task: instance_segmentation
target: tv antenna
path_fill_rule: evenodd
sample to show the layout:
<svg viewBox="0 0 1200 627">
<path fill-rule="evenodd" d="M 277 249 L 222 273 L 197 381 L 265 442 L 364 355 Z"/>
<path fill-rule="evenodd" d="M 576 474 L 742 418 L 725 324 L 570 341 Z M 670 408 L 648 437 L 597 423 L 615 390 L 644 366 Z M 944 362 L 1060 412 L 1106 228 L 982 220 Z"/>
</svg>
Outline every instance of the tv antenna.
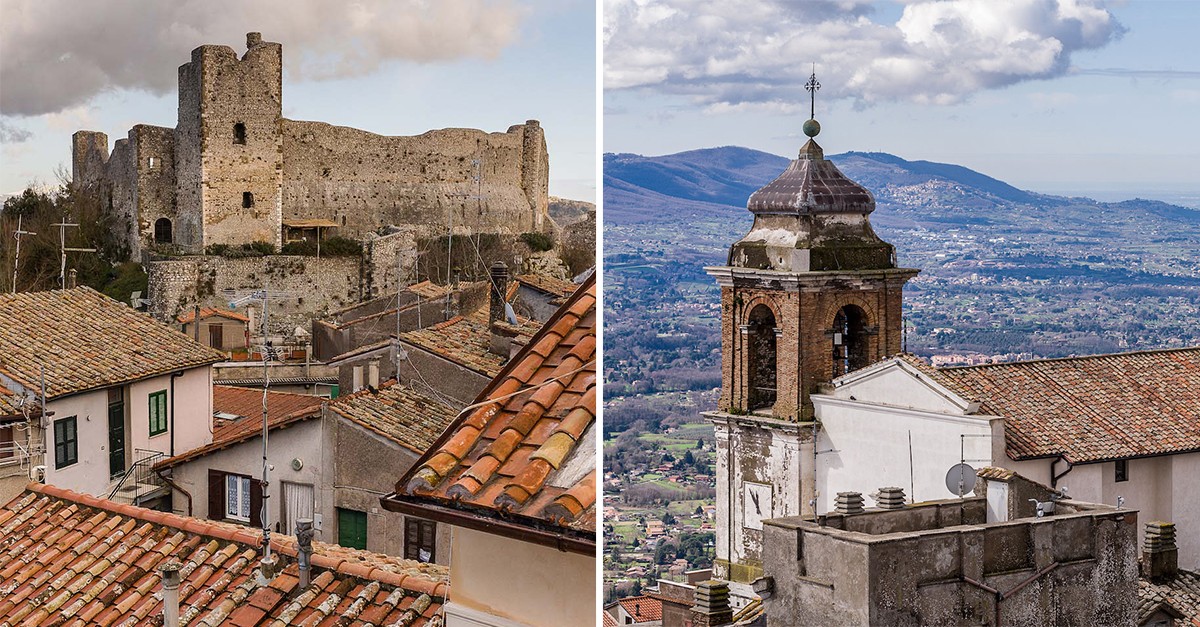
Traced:
<svg viewBox="0 0 1200 627">
<path fill-rule="evenodd" d="M 15 253 L 13 267 L 13 277 L 11 285 L 11 293 L 15 294 L 17 290 L 17 285 L 19 262 L 22 236 L 28 235 L 33 236 L 38 233 L 23 230 L 22 225 L 23 216 L 18 213 L 18 223 L 16 231 L 14 233 L 14 237 L 16 241 L 15 248 Z"/>
<path fill-rule="evenodd" d="M 59 278 L 60 288 L 66 290 L 66 268 L 67 252 L 74 252 L 95 253 L 97 249 L 91 248 L 75 248 L 67 247 L 65 241 L 65 232 L 68 227 L 79 227 L 79 223 L 70 223 L 66 222 L 64 217 L 64 222 L 56 223 L 51 225 L 59 228 L 60 234 L 60 271 Z"/>
<path fill-rule="evenodd" d="M 277 360 L 279 356 L 277 348 L 273 346 L 270 338 L 268 320 L 268 305 L 271 300 L 289 296 L 283 293 L 271 293 L 268 287 L 229 300 L 229 306 L 235 309 L 255 301 L 260 301 L 262 309 L 260 332 L 262 343 L 259 347 L 263 368 L 262 407 L 262 476 L 261 480 L 262 504 L 259 514 L 262 526 L 263 548 L 263 557 L 261 562 L 260 575 L 266 580 L 272 579 L 277 573 L 278 560 L 272 555 L 270 541 L 270 501 L 269 484 L 271 467 L 268 461 L 268 410 L 269 362 Z M 199 318 L 194 322 L 199 326 Z"/>
</svg>

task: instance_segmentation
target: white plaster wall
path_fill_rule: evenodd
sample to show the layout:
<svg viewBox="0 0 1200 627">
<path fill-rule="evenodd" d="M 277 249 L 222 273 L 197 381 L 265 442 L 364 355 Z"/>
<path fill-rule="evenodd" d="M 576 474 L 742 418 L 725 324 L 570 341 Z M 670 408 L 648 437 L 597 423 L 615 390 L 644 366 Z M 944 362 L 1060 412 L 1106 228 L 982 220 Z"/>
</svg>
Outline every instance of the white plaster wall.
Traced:
<svg viewBox="0 0 1200 627">
<path fill-rule="evenodd" d="M 47 419 L 46 430 L 46 462 L 47 470 L 46 483 L 86 494 L 107 496 L 109 477 L 107 413 L 107 392 L 103 389 L 48 402 L 47 410 L 55 415 Z M 77 416 L 78 452 L 78 462 L 56 471 L 53 421 L 71 416 Z"/>
<path fill-rule="evenodd" d="M 335 525 L 331 510 L 323 512 L 320 495 L 322 484 L 321 462 L 322 446 L 320 420 L 310 419 L 270 433 L 268 461 L 274 468 L 271 473 L 269 519 L 272 526 L 280 520 L 282 504 L 281 481 L 313 484 L 318 498 L 313 512 L 323 514 L 323 532 L 316 535 L 319 541 L 336 543 Z M 172 470 L 172 479 L 192 495 L 193 503 L 192 515 L 199 518 L 208 518 L 208 488 L 207 477 L 209 469 L 260 477 L 262 472 L 262 445 L 260 437 L 255 437 L 230 447 L 216 451 L 176 466 Z M 176 492 L 173 496 L 173 511 L 187 516 L 186 499 Z M 300 471 L 292 470 L 291 461 L 294 457 L 304 461 Z"/>
<path fill-rule="evenodd" d="M 905 409 L 813 394 L 815 413 L 821 424 L 817 444 L 816 481 L 818 514 L 833 510 L 837 492 L 854 491 L 867 495 L 874 493 L 881 487 L 896 486 L 904 488 L 906 495 L 917 501 L 952 498 L 944 483 L 947 471 L 965 457 L 976 470 L 988 464 L 993 454 L 993 438 L 999 434 L 1002 420 L 995 418 L 951 415 Z M 867 497 L 865 504 L 873 507 L 873 501 Z M 960 454 L 960 435 L 972 436 L 962 440 Z M 909 447 L 910 432 L 912 445 L 911 459 Z"/>
<path fill-rule="evenodd" d="M 212 404 L 211 368 L 207 366 L 188 370 L 174 381 L 174 420 L 169 419 L 172 408 L 171 379 L 169 374 L 130 384 L 127 389 L 126 400 L 128 420 L 127 446 L 131 455 L 128 459 L 133 460 L 133 449 L 155 450 L 170 456 L 172 451 L 171 440 L 172 422 L 175 434 L 174 441 L 174 454 L 180 454 L 211 442 Z M 168 431 L 153 437 L 149 436 L 149 395 L 159 391 L 167 391 Z"/>
<path fill-rule="evenodd" d="M 953 398 L 949 391 L 921 379 L 917 375 L 898 363 L 893 363 L 857 377 L 855 373 L 843 378 L 846 382 L 833 389 L 828 395 L 844 399 L 854 398 L 886 405 L 960 415 L 964 413 L 961 399 Z"/>
<path fill-rule="evenodd" d="M 448 612 L 447 627 L 461 627 L 485 624 L 504 625 L 515 623 L 532 627 L 559 627 L 596 624 L 596 558 L 455 526 L 452 532 L 451 582 L 448 602 L 501 620 L 471 622 Z"/>
<path fill-rule="evenodd" d="M 1179 549 L 1179 567 L 1194 571 L 1200 571 L 1200 453 L 1171 456 L 1172 476 L 1171 494 L 1173 511 L 1172 521 L 1176 523 L 1177 542 Z M 1142 516 L 1141 521 L 1149 520 Z"/>
</svg>

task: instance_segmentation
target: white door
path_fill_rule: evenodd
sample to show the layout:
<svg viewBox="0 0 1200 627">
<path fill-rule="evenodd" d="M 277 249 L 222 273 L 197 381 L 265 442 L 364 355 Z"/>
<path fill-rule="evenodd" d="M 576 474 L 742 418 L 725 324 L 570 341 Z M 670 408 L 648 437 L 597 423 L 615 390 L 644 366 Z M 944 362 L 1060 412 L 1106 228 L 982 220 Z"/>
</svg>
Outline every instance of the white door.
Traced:
<svg viewBox="0 0 1200 627">
<path fill-rule="evenodd" d="M 303 518 L 312 519 L 314 510 L 314 487 L 310 484 L 295 483 L 284 481 L 282 485 L 282 508 L 279 531 L 287 535 L 295 535 L 295 529 L 296 521 Z"/>
</svg>

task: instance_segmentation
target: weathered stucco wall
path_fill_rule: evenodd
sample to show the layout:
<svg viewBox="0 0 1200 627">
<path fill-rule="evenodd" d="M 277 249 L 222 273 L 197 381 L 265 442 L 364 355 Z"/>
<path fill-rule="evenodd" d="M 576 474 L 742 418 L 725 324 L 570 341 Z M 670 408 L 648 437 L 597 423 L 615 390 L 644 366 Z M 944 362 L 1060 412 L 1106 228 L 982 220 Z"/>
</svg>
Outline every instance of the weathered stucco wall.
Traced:
<svg viewBox="0 0 1200 627">
<path fill-rule="evenodd" d="M 268 287 L 271 293 L 280 295 L 270 301 L 269 320 L 272 332 L 289 334 L 298 324 L 307 327 L 310 318 L 322 316 L 358 301 L 360 296 L 360 262 L 358 258 L 323 258 L 275 255 L 256 258 L 233 259 L 211 256 L 199 256 L 148 262 L 147 267 L 149 285 L 150 313 L 159 320 L 170 322 L 180 313 L 198 303 L 204 306 L 228 308 L 231 295 L 241 296 Z M 261 311 L 261 307 L 255 304 L 255 309 Z"/>
</svg>

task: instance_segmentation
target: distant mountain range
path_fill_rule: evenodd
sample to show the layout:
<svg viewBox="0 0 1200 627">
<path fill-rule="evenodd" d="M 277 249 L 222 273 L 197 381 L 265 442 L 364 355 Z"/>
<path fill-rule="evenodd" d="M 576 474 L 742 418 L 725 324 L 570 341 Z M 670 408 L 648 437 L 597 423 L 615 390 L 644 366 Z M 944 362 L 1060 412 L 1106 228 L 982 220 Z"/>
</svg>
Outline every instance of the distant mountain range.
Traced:
<svg viewBox="0 0 1200 627">
<path fill-rule="evenodd" d="M 729 146 L 650 157 L 625 153 L 609 153 L 604 156 L 605 220 L 617 224 L 669 220 L 672 210 L 745 208 L 748 196 L 783 172 L 790 159 L 743 147 Z M 910 161 L 884 152 L 849 152 L 828 156 L 844 174 L 873 191 L 880 209 L 880 218 L 887 222 L 888 208 L 925 207 L 936 210 L 932 222 L 945 223 L 941 209 L 955 209 L 968 224 L 996 219 L 988 211 L 1005 207 L 1022 206 L 1032 208 L 1069 208 L 1069 215 L 1082 206 L 1143 211 L 1165 219 L 1200 223 L 1200 211 L 1157 201 L 1137 199 L 1118 203 L 1103 203 L 1087 198 L 1071 198 L 1030 192 L 962 166 L 925 161 Z"/>
</svg>

